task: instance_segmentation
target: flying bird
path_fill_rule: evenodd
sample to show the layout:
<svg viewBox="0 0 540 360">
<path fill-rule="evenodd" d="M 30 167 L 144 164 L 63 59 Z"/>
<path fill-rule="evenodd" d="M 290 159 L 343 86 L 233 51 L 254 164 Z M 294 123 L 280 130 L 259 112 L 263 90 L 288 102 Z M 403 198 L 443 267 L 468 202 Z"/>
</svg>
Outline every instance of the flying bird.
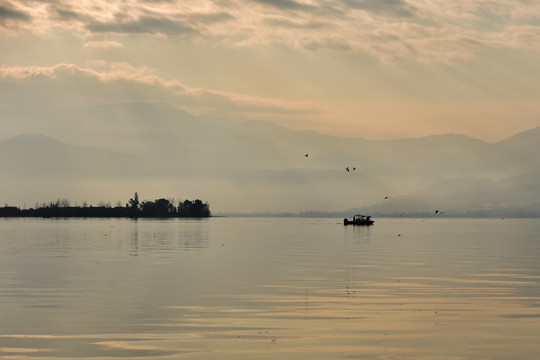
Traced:
<svg viewBox="0 0 540 360">
<path fill-rule="evenodd" d="M 357 168 L 353 167 L 353 171 L 357 170 L 355 169 Z"/>
<path fill-rule="evenodd" d="M 437 214 L 439 211 L 440 210 L 435 210 L 435 214 Z"/>
<path fill-rule="evenodd" d="M 385 196 L 384 199 L 388 199 L 388 196 Z"/>
<path fill-rule="evenodd" d="M 350 171 L 348 166 L 346 169 L 347 173 L 348 172 Z"/>
<path fill-rule="evenodd" d="M 310 155 L 306 153 L 305 156 L 306 157 L 308 157 Z"/>
</svg>

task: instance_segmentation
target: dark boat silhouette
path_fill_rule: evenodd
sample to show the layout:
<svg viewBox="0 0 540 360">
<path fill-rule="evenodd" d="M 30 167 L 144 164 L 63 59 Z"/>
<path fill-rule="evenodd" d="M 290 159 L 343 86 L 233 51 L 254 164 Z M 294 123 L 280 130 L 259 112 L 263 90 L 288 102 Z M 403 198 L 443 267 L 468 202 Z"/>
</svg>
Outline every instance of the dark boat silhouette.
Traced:
<svg viewBox="0 0 540 360">
<path fill-rule="evenodd" d="M 344 221 L 344 225 L 373 225 L 375 220 L 371 220 L 371 216 L 362 215 L 360 214 L 356 214 L 358 215 L 354 215 L 352 219 L 349 219 L 345 218 Z"/>
</svg>

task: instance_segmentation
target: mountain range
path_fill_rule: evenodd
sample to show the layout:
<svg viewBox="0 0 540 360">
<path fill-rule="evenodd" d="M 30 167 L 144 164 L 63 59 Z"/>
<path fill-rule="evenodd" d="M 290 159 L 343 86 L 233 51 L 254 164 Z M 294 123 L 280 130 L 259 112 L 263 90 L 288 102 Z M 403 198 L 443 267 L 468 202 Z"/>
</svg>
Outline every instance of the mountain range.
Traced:
<svg viewBox="0 0 540 360">
<path fill-rule="evenodd" d="M 11 124 L 12 136 L 0 141 L 0 184 L 0 202 L 21 205 L 67 197 L 75 201 L 97 202 L 101 200 L 126 202 L 136 191 L 152 200 L 159 197 L 199 198 L 210 203 L 213 213 L 245 213 L 314 211 L 327 212 L 360 211 L 381 214 L 428 214 L 436 211 L 457 215 L 540 216 L 540 128 L 531 129 L 495 143 L 491 143 L 457 134 L 444 134 L 412 139 L 372 140 L 332 136 L 310 131 L 297 131 L 268 122 L 236 122 L 192 114 L 167 104 L 120 103 L 81 109 L 47 109 L 29 114 L 19 109 L 0 108 L 0 124 Z"/>
</svg>

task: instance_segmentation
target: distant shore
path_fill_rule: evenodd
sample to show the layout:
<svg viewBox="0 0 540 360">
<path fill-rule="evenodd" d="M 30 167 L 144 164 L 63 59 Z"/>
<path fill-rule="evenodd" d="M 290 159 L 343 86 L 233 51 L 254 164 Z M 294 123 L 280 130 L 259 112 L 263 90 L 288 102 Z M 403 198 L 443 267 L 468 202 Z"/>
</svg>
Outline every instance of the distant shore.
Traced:
<svg viewBox="0 0 540 360">
<path fill-rule="evenodd" d="M 192 218 L 211 217 L 210 212 L 189 212 L 179 213 L 175 212 L 159 213 L 144 213 L 139 211 L 133 212 L 131 209 L 122 207 L 102 207 L 104 206 L 49 208 L 27 209 L 20 209 L 16 207 L 8 207 L 0 207 L 0 217 L 21 217 L 60 218 Z"/>
<path fill-rule="evenodd" d="M 70 206 L 68 201 L 65 199 L 28 209 L 21 209 L 17 207 L 5 205 L 4 207 L 0 207 L 0 217 L 23 217 L 62 218 L 197 218 L 212 217 L 208 203 L 204 203 L 199 199 L 192 201 L 186 200 L 175 205 L 175 201 L 162 198 L 152 201 L 147 201 L 139 202 L 137 193 L 124 207 L 120 206 L 111 207 L 106 205 L 92 206 Z"/>
<path fill-rule="evenodd" d="M 492 218 L 496 219 L 507 218 L 522 218 L 526 219 L 531 218 L 535 219 L 540 217 L 540 212 L 524 210 L 511 209 L 509 210 L 478 211 L 449 211 L 436 213 L 427 211 L 426 212 L 394 213 L 387 213 L 373 212 L 358 210 L 354 210 L 342 212 L 335 212 L 309 211 L 293 213 L 286 212 L 240 213 L 216 213 L 213 217 L 264 217 L 285 218 L 289 217 L 304 218 L 339 218 L 337 219 L 349 218 L 356 214 L 360 214 L 371 215 L 374 219 L 393 218 L 461 218 Z"/>
</svg>

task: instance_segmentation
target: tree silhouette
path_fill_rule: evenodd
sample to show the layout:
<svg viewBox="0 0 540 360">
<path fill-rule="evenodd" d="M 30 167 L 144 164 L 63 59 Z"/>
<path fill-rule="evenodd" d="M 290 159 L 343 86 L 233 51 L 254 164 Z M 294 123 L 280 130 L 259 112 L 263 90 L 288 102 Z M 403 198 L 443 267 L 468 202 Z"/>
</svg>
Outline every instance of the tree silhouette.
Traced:
<svg viewBox="0 0 540 360">
<path fill-rule="evenodd" d="M 181 217 L 211 217 L 209 205 L 198 199 L 193 201 L 187 200 L 178 203 L 178 209 L 174 205 L 174 200 L 170 200 L 165 198 L 160 198 L 153 201 L 147 201 L 139 202 L 138 192 L 135 192 L 134 197 L 129 200 L 125 207 L 117 206 L 113 208 L 109 202 L 99 202 L 97 207 L 87 206 L 86 200 L 82 206 L 70 206 L 70 202 L 66 199 L 58 199 L 56 202 L 44 203 L 40 208 L 36 202 L 36 208 L 26 209 L 22 210 L 16 207 L 10 207 L 6 204 L 3 208 L 0 208 L 0 217 L 131 217 L 135 218 L 140 217 L 154 217 L 158 218 Z"/>
<path fill-rule="evenodd" d="M 129 206 L 131 209 L 138 210 L 139 203 L 138 194 L 139 193 L 135 192 L 134 197 L 129 199 Z"/>
</svg>

